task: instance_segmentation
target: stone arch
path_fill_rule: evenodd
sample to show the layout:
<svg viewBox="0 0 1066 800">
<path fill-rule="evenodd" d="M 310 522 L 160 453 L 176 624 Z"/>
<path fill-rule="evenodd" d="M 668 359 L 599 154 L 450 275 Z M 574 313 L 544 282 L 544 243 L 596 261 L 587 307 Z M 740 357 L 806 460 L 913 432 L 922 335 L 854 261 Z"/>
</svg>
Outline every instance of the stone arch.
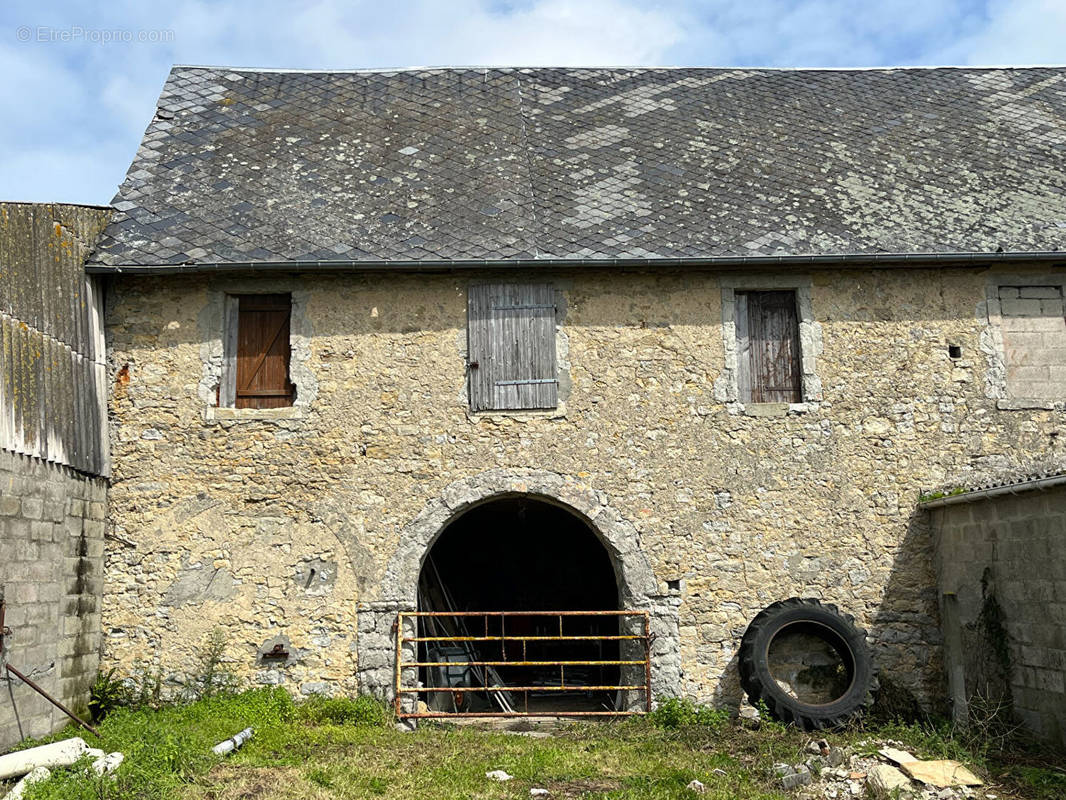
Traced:
<svg viewBox="0 0 1066 800">
<path fill-rule="evenodd" d="M 615 570 L 621 608 L 650 611 L 653 635 L 653 692 L 657 695 L 676 695 L 681 681 L 676 597 L 661 594 L 651 565 L 641 546 L 638 530 L 609 504 L 607 495 L 570 476 L 541 470 L 523 469 L 497 469 L 452 482 L 403 529 L 396 548 L 385 569 L 377 600 L 359 604 L 357 640 L 360 690 L 382 696 L 391 696 L 394 677 L 395 644 L 392 629 L 398 611 L 415 610 L 418 580 L 423 561 L 441 532 L 454 520 L 476 506 L 500 497 L 526 495 L 564 507 L 586 522 L 607 551 Z"/>
</svg>

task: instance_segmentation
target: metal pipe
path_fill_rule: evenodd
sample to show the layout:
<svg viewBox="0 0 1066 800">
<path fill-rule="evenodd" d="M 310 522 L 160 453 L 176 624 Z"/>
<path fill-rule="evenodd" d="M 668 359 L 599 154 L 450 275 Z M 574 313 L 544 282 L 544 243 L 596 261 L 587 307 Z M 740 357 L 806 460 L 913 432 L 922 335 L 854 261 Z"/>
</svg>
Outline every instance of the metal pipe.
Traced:
<svg viewBox="0 0 1066 800">
<path fill-rule="evenodd" d="M 511 616 L 540 616 L 544 617 L 563 616 L 645 616 L 649 613 L 645 611 L 597 610 L 589 611 L 517 611 L 495 612 L 462 611 L 450 612 L 401 612 L 404 616 L 413 617 L 484 617 L 488 615 L 504 617 Z"/>
<path fill-rule="evenodd" d="M 645 614 L 644 621 L 645 677 L 646 686 L 645 697 L 646 710 L 649 714 L 652 710 L 651 683 L 652 685 L 650 649 L 651 645 L 650 617 Z"/>
<path fill-rule="evenodd" d="M 599 641 L 638 640 L 644 638 L 639 635 L 596 636 L 592 635 L 550 636 L 516 636 L 461 636 L 449 637 L 445 636 L 427 637 L 410 637 L 402 639 L 405 643 L 412 642 L 429 642 L 446 641 L 451 642 L 474 641 L 482 641 L 486 642 L 503 640 L 512 641 L 583 641 L 588 640 Z"/>
<path fill-rule="evenodd" d="M 10 664 L 6 664 L 6 668 L 8 672 L 13 674 L 28 686 L 46 699 L 70 718 L 87 730 L 99 737 L 100 735 L 96 729 L 81 719 L 61 703 L 53 698 L 42 688 Z"/>
<path fill-rule="evenodd" d="M 405 662 L 400 667 L 447 667 L 474 666 L 610 666 L 616 665 L 621 666 L 643 665 L 645 660 L 614 660 L 592 661 L 513 661 L 503 660 L 501 661 L 455 661 L 433 662 Z"/>
<path fill-rule="evenodd" d="M 402 681 L 402 669 L 401 665 L 402 657 L 402 640 L 403 636 L 404 612 L 399 612 L 397 619 L 397 628 L 395 654 L 395 692 L 394 696 L 395 712 L 398 718 L 403 716 L 401 703 L 402 697 L 401 689 Z M 416 659 L 419 650 L 416 646 Z"/>
<path fill-rule="evenodd" d="M 517 717 L 538 715 L 529 710 L 530 695 L 534 693 L 643 691 L 645 698 L 644 709 L 629 711 L 573 711 L 549 713 L 545 716 L 567 717 L 624 716 L 644 713 L 651 708 L 650 615 L 647 611 L 602 610 L 598 611 L 536 611 L 398 612 L 396 626 L 395 696 L 394 701 L 397 719 L 468 717 Z M 530 660 L 526 654 L 527 643 L 531 641 L 561 642 L 637 640 L 643 643 L 643 660 Z M 522 692 L 525 711 L 517 711 L 504 704 L 502 712 L 441 712 L 405 713 L 403 696 L 451 693 L 457 698 L 469 692 L 502 696 L 506 693 Z M 420 642 L 500 642 L 500 661 L 418 661 Z M 565 676 L 566 666 L 644 666 L 645 685 L 568 685 Z M 482 679 L 477 686 L 403 687 L 403 673 L 405 669 L 427 667 L 480 667 Z M 443 617 L 482 617 L 485 627 L 484 636 L 422 636 L 417 629 L 414 636 L 405 636 L 404 622 L 407 617 L 433 619 Z M 614 618 L 635 617 L 642 620 L 642 634 L 588 635 L 584 634 L 566 635 L 563 628 L 564 617 Z M 498 675 L 494 675 L 497 685 L 488 684 L 490 667 L 558 667 L 561 673 L 558 684 L 535 686 L 506 686 Z M 506 620 L 510 617 L 557 617 L 560 635 L 507 635 Z M 522 661 L 509 660 L 506 645 L 509 640 L 522 641 Z M 403 662 L 403 644 L 416 643 L 415 662 Z M 489 635 L 489 617 L 499 619 L 500 635 Z"/>
<path fill-rule="evenodd" d="M 1027 251 L 1007 253 L 957 252 L 941 253 L 885 253 L 863 254 L 846 253 L 768 256 L 764 255 L 660 258 L 652 257 L 483 259 L 427 260 L 380 259 L 360 261 L 341 260 L 245 261 L 142 265 L 120 265 L 86 264 L 86 274 L 104 274 L 153 275 L 204 272 L 275 272 L 312 270 L 321 271 L 384 271 L 447 272 L 456 270 L 597 267 L 648 269 L 675 268 L 716 269 L 763 267 L 779 268 L 821 266 L 856 267 L 881 266 L 905 266 L 919 268 L 932 265 L 971 266 L 978 264 L 1053 262 L 1066 263 L 1066 254 L 1053 251 Z"/>
<path fill-rule="evenodd" d="M 554 711 L 542 713 L 514 711 L 512 712 L 436 712 L 403 714 L 401 718 L 412 719 L 474 717 L 585 717 L 608 716 L 630 716 L 643 713 L 634 711 Z"/>
<path fill-rule="evenodd" d="M 416 694 L 424 692 L 476 692 L 507 691 L 543 692 L 556 691 L 581 691 L 645 690 L 645 685 L 607 685 L 599 686 L 595 685 L 551 686 L 518 686 L 501 685 L 497 686 L 443 687 L 427 687 L 401 688 L 400 692 L 406 694 Z"/>
<path fill-rule="evenodd" d="M 920 507 L 924 509 L 933 509 L 956 504 L 1007 495 L 1016 495 L 1024 492 L 1037 490 L 1042 491 L 1056 487 L 1066 485 L 1066 475 L 1058 475 L 1044 478 L 1010 484 L 951 495 L 919 503 Z"/>
</svg>

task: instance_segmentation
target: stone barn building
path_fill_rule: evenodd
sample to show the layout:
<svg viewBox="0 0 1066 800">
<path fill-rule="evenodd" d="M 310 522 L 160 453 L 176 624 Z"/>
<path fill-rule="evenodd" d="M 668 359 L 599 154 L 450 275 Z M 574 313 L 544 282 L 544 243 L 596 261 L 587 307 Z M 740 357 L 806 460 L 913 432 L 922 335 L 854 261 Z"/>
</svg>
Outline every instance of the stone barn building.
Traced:
<svg viewBox="0 0 1066 800">
<path fill-rule="evenodd" d="M 102 608 L 103 662 L 127 674 L 148 668 L 176 688 L 212 629 L 224 631 L 228 666 L 248 679 L 304 693 L 393 692 L 397 614 L 418 608 L 420 579 L 430 569 L 458 607 L 485 610 L 628 610 L 649 612 L 653 690 L 718 703 L 738 703 L 737 646 L 750 619 L 769 603 L 796 595 L 834 602 L 866 628 L 884 680 L 925 704 L 945 696 L 933 545 L 919 495 L 1034 463 L 1062 463 L 1065 377 L 1066 71 L 1052 68 L 823 71 L 740 69 L 435 69 L 316 72 L 174 67 L 87 270 L 105 282 L 112 462 Z"/>
</svg>

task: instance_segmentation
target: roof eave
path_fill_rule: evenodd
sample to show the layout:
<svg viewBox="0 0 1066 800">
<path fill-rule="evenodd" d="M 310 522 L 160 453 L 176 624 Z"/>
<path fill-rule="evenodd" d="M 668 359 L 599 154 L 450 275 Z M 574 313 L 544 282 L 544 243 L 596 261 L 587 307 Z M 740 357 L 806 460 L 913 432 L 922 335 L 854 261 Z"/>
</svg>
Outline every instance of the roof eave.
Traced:
<svg viewBox="0 0 1066 800">
<path fill-rule="evenodd" d="M 597 268 L 652 269 L 671 268 L 700 269 L 762 268 L 791 269 L 814 266 L 846 268 L 879 267 L 977 266 L 1010 263 L 1045 263 L 1057 267 L 1066 267 L 1066 253 L 1054 251 L 1031 251 L 1027 252 L 993 253 L 956 252 L 950 253 L 909 253 L 721 256 L 664 258 L 654 257 L 492 259 L 392 260 L 321 260 L 200 262 L 176 264 L 139 264 L 109 265 L 98 263 L 87 263 L 84 270 L 90 274 L 153 274 L 303 271 L 380 271 L 440 272 L 487 269 L 498 270 L 529 268 Z"/>
</svg>

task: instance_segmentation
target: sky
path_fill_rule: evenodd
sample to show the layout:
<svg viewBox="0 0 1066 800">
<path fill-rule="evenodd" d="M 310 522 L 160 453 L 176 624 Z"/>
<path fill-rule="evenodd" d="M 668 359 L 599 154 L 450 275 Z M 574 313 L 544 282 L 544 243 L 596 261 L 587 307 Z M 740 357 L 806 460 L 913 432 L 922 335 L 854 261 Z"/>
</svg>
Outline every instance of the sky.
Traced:
<svg viewBox="0 0 1066 800">
<path fill-rule="evenodd" d="M 0 90 L 0 200 L 107 204 L 115 194 L 155 108 L 156 99 L 172 64 L 319 69 L 342 69 L 423 66 L 695 66 L 850 67 L 937 65 L 1022 65 L 1066 63 L 1066 0 L 625 0 L 380 0 L 373 2 L 330 0 L 234 0 L 110 0 L 106 4 L 65 0 L 5 0 L 0 8 Z"/>
</svg>

